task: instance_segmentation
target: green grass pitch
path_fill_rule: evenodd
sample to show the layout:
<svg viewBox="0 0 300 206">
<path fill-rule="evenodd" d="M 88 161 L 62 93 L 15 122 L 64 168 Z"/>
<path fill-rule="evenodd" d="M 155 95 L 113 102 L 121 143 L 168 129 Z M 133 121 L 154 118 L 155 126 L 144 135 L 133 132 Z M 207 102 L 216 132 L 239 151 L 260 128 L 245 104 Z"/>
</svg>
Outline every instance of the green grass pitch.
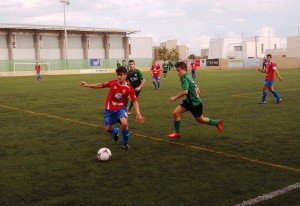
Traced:
<svg viewBox="0 0 300 206">
<path fill-rule="evenodd" d="M 161 79 L 161 90 L 153 90 L 149 72 L 144 72 L 147 82 L 140 95 L 139 102 L 142 114 L 145 118 L 145 125 L 140 125 L 134 122 L 134 110 L 129 117 L 130 141 L 131 151 L 122 150 L 120 141 L 115 143 L 111 134 L 103 132 L 103 112 L 105 99 L 108 89 L 99 89 L 81 88 L 78 81 L 83 80 L 91 83 L 102 82 L 116 78 L 115 74 L 71 75 L 67 76 L 45 76 L 42 82 L 36 83 L 34 77 L 22 77 L 0 78 L 0 205 L 188 205 L 233 205 L 282 188 L 300 181 L 300 70 L 281 70 L 280 74 L 285 78 L 282 83 L 275 79 L 275 86 L 283 100 L 281 104 L 275 104 L 275 98 L 268 92 L 267 104 L 258 106 L 265 75 L 255 70 L 236 70 L 226 71 L 206 70 L 198 72 L 197 81 L 202 93 L 204 116 L 223 120 L 223 132 L 219 133 L 215 127 L 197 123 L 191 114 L 187 113 L 182 116 L 181 127 L 182 135 L 180 139 L 170 140 L 165 136 L 173 130 L 172 111 L 183 99 L 171 103 L 167 99 L 180 91 L 179 77 L 175 71 L 168 72 L 167 80 Z M 299 189 L 264 202 L 258 205 L 299 205 L 300 193 Z M 97 161 L 96 152 L 102 147 L 108 147 L 113 153 L 112 161 L 107 162 Z"/>
</svg>

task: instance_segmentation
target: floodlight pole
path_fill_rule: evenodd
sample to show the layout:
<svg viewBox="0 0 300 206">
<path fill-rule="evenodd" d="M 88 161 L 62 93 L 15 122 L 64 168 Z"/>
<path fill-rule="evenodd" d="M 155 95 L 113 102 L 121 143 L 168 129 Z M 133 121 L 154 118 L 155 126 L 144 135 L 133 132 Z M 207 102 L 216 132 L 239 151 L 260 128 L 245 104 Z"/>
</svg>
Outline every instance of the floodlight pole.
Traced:
<svg viewBox="0 0 300 206">
<path fill-rule="evenodd" d="M 64 34 L 65 46 L 64 44 L 65 48 L 65 60 L 69 59 L 67 57 L 67 36 L 66 21 L 66 13 L 65 9 L 66 5 L 69 5 L 70 4 L 70 0 L 60 0 L 60 3 L 63 3 L 64 13 Z"/>
<path fill-rule="evenodd" d="M 298 26 L 298 57 L 299 69 L 300 67 L 300 26 Z"/>
</svg>

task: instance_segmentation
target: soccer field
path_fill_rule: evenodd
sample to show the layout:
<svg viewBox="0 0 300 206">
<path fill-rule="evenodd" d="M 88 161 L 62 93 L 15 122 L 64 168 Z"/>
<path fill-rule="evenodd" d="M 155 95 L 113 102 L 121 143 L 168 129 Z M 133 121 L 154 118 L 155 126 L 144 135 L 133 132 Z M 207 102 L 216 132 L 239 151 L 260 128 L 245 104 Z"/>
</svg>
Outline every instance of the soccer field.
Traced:
<svg viewBox="0 0 300 206">
<path fill-rule="evenodd" d="M 139 103 L 142 115 L 146 118 L 143 126 L 134 122 L 135 110 L 129 115 L 130 141 L 131 151 L 122 150 L 120 141 L 115 143 L 111 134 L 105 133 L 103 126 L 103 110 L 108 89 L 92 89 L 79 87 L 79 81 L 83 80 L 90 83 L 103 82 L 116 78 L 115 74 L 71 75 L 67 76 L 44 76 L 44 80 L 37 83 L 34 77 L 22 77 L 0 78 L 0 172 L 0 205 L 174 205 L 234 205 L 300 182 L 300 127 L 299 123 L 300 111 L 300 70 L 280 70 L 281 76 L 285 78 L 282 83 L 275 79 L 274 86 L 283 100 L 281 104 L 275 104 L 275 98 L 268 92 L 267 104 L 258 106 L 265 75 L 255 70 L 235 70 L 227 71 L 206 70 L 198 72 L 197 83 L 201 89 L 204 115 L 208 117 L 223 120 L 223 130 L 220 134 L 215 127 L 197 123 L 189 112 L 182 115 L 180 139 L 170 140 L 165 136 L 173 130 L 172 112 L 183 98 L 174 102 L 169 102 L 169 97 L 177 94 L 180 90 L 180 82 L 176 71 L 169 72 L 167 78 L 161 80 L 161 90 L 153 90 L 149 71 L 143 73 L 147 81 L 139 97 Z M 258 205 L 300 205 L 300 190 L 299 188 L 260 203 Z M 100 147 L 108 147 L 112 152 L 112 161 L 100 162 L 95 155 Z"/>
</svg>

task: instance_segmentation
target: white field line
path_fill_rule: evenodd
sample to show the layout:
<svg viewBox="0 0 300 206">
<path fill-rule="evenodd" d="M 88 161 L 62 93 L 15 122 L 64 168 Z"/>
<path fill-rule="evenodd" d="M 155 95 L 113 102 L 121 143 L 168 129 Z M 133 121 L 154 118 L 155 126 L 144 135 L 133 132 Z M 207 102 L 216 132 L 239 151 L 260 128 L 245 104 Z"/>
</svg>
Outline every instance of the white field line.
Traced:
<svg viewBox="0 0 300 206">
<path fill-rule="evenodd" d="M 261 202 L 264 201 L 271 199 L 278 196 L 289 192 L 293 190 L 298 189 L 300 188 L 300 183 L 298 182 L 294 184 L 286 187 L 282 189 L 271 192 L 267 194 L 262 195 L 257 197 L 243 202 L 235 205 L 233 206 L 248 206 L 256 204 Z"/>
<path fill-rule="evenodd" d="M 178 145 L 185 147 L 188 147 L 194 149 L 211 153 L 219 155 L 224 157 L 228 157 L 237 159 L 254 163 L 258 164 L 265 165 L 272 167 L 286 170 L 295 172 L 300 173 L 300 169 L 287 166 L 262 160 L 260 160 L 248 157 L 238 154 L 233 154 L 216 150 L 211 149 L 199 146 L 188 145 L 183 143 L 168 140 L 150 136 L 136 133 L 135 132 L 131 132 L 134 136 L 141 137 L 142 137 L 156 141 L 164 142 L 169 144 Z M 28 113 L 35 115 L 48 117 L 49 118 L 58 119 L 60 120 L 72 122 L 83 125 L 88 125 L 94 127 L 99 127 L 103 128 L 104 127 L 97 124 L 96 124 L 85 122 L 79 120 L 61 117 L 59 116 L 43 113 L 31 111 L 32 110 L 27 110 L 10 106 L 0 104 L 0 108 L 6 108 L 11 110 L 20 111 Z"/>
</svg>

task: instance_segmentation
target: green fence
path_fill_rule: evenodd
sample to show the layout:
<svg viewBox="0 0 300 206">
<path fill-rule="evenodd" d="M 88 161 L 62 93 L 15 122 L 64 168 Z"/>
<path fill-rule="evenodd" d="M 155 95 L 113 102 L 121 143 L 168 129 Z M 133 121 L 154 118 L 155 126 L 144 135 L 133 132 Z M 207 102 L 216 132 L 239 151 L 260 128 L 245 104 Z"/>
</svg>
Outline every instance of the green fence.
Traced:
<svg viewBox="0 0 300 206">
<path fill-rule="evenodd" d="M 49 63 L 50 65 L 51 70 L 68 70 L 91 69 L 115 69 L 116 67 L 117 61 L 122 64 L 122 59 L 100 59 L 100 66 L 90 66 L 90 60 L 88 59 L 81 60 L 77 59 L 61 60 L 55 60 L 51 59 L 51 60 L 44 59 L 39 61 L 41 63 Z M 4 60 L 0 60 L 0 72 L 13 72 L 14 70 L 14 66 L 15 64 L 16 71 L 29 71 L 34 70 L 34 64 L 26 64 L 29 63 L 34 63 L 37 61 L 35 60 L 16 60 L 12 61 Z M 136 67 L 137 68 L 148 68 L 151 66 L 152 62 L 152 58 L 138 58 L 136 59 L 132 59 L 135 61 Z M 42 68 L 48 66 L 46 65 L 42 65 L 41 64 Z M 126 59 L 128 65 L 128 63 L 129 59 Z M 16 66 L 15 63 L 19 63 Z"/>
</svg>

